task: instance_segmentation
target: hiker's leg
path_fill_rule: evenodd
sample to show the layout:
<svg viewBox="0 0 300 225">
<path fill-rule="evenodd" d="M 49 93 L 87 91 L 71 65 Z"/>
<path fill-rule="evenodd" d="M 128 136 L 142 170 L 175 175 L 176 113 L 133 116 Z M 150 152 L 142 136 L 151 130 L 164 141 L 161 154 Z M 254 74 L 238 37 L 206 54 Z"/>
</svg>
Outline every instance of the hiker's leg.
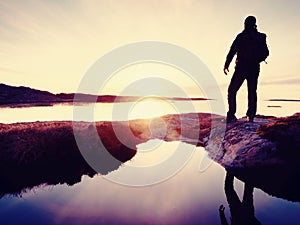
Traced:
<svg viewBox="0 0 300 225">
<path fill-rule="evenodd" d="M 240 211 L 241 206 L 241 202 L 235 190 L 234 189 L 234 175 L 227 171 L 225 181 L 225 188 L 224 186 L 225 193 L 229 207 L 232 219 L 236 219 L 239 215 L 241 210 Z"/>
<path fill-rule="evenodd" d="M 247 212 L 246 214 L 250 217 L 254 217 L 254 212 L 253 197 L 254 187 L 251 185 L 247 183 L 245 183 L 244 186 L 244 191 L 242 203 L 244 208 Z"/>
<path fill-rule="evenodd" d="M 246 115 L 251 118 L 254 118 L 256 114 L 257 106 L 257 87 L 259 72 L 259 65 L 251 69 L 247 77 L 248 96 L 248 108 L 247 113 Z"/>
<path fill-rule="evenodd" d="M 243 72 L 240 68 L 236 68 L 236 69 L 232 77 L 230 84 L 228 88 L 228 98 L 229 110 L 227 114 L 227 117 L 234 117 L 234 116 L 236 112 L 236 96 L 237 92 L 245 79 Z"/>
</svg>

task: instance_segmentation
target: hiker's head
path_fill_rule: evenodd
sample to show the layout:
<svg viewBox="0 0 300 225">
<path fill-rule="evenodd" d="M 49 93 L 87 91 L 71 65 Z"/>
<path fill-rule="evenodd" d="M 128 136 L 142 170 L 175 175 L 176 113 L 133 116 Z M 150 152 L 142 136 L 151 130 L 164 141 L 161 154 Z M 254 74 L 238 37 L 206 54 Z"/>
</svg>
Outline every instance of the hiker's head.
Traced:
<svg viewBox="0 0 300 225">
<path fill-rule="evenodd" d="M 253 16 L 249 16 L 245 19 L 244 24 L 245 30 L 251 30 L 256 29 L 256 18 Z"/>
</svg>

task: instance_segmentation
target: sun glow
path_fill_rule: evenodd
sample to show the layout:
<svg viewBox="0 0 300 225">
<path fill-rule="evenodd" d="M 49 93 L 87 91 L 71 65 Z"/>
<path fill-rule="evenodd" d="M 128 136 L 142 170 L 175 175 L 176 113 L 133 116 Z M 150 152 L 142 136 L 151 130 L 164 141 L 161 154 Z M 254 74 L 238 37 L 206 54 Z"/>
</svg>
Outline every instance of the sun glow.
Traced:
<svg viewBox="0 0 300 225">
<path fill-rule="evenodd" d="M 129 112 L 129 117 L 136 118 L 151 118 L 161 116 L 167 114 L 174 114 L 178 113 L 176 109 L 172 103 L 162 98 L 156 97 L 145 97 L 134 103 Z"/>
</svg>

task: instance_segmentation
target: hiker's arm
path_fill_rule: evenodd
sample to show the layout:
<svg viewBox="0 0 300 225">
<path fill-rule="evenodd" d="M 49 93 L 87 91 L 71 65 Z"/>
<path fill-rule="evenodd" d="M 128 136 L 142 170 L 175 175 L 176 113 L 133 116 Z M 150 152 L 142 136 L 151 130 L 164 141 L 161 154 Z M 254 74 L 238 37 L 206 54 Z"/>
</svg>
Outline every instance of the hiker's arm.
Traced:
<svg viewBox="0 0 300 225">
<path fill-rule="evenodd" d="M 237 52 L 239 44 L 239 35 L 238 35 L 232 44 L 229 52 L 227 55 L 224 67 L 224 71 L 226 75 L 225 69 L 227 72 L 228 70 L 229 66 L 233 58 Z"/>
<path fill-rule="evenodd" d="M 228 223 L 224 212 L 225 208 L 223 205 L 220 205 L 219 210 L 220 219 L 221 221 L 221 225 L 228 225 Z"/>
</svg>

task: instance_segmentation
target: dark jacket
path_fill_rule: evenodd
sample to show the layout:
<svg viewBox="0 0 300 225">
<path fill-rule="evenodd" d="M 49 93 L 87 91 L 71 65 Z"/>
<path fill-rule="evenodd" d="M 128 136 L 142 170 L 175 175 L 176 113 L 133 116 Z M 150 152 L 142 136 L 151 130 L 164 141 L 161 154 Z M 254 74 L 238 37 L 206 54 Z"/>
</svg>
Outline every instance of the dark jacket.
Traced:
<svg viewBox="0 0 300 225">
<path fill-rule="evenodd" d="M 223 67 L 228 68 L 235 54 L 237 54 L 236 64 L 237 63 L 238 64 L 249 65 L 258 64 L 266 59 L 269 54 L 269 51 L 266 42 L 266 34 L 258 32 L 255 28 L 251 30 L 245 30 L 239 34 L 238 34 L 236 38 L 231 46 L 230 50 L 226 58 L 225 66 Z"/>
</svg>

